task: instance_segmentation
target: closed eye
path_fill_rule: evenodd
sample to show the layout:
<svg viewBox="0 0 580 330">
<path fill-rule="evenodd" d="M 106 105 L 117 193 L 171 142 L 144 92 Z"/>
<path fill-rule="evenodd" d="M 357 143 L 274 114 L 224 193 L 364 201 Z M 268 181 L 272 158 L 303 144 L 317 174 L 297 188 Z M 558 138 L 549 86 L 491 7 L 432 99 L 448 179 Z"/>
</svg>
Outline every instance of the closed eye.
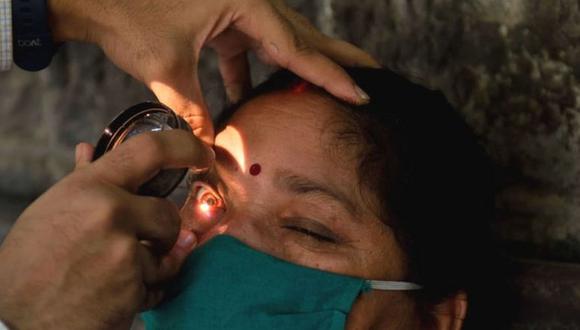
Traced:
<svg viewBox="0 0 580 330">
<path fill-rule="evenodd" d="M 302 227 L 291 225 L 286 225 L 282 227 L 308 236 L 322 242 L 328 243 L 332 243 L 337 244 L 336 240 L 332 238 L 316 232 Z"/>
</svg>

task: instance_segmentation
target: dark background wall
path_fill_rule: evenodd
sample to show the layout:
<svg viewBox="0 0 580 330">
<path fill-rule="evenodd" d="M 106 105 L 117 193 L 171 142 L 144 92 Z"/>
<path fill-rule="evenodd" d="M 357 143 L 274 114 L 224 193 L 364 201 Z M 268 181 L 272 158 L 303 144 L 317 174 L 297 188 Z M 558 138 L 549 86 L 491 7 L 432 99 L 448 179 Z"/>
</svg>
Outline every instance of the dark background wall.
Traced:
<svg viewBox="0 0 580 330">
<path fill-rule="evenodd" d="M 495 228 L 509 252 L 522 268 L 523 272 L 518 282 L 524 298 L 523 311 L 516 329 L 580 329 L 580 321 L 580 111 L 580 4 L 576 1 L 566 0 L 294 0 L 288 2 L 307 16 L 326 33 L 346 39 L 368 50 L 390 68 L 417 82 L 443 91 L 460 110 L 499 166 L 503 185 L 497 203 L 500 215 Z M 87 45 L 67 45 L 60 52 L 49 69 L 33 74 L 14 69 L 0 75 L 0 233 L 5 233 L 24 207 L 72 168 L 74 145 L 81 140 L 95 143 L 103 127 L 116 113 L 133 104 L 153 97 L 146 89 L 111 65 L 97 48 Z M 207 52 L 202 61 L 202 82 L 211 109 L 215 114 L 223 105 L 224 95 L 212 53 Z M 260 66 L 254 69 L 255 81 L 262 79 L 271 69 Z"/>
</svg>

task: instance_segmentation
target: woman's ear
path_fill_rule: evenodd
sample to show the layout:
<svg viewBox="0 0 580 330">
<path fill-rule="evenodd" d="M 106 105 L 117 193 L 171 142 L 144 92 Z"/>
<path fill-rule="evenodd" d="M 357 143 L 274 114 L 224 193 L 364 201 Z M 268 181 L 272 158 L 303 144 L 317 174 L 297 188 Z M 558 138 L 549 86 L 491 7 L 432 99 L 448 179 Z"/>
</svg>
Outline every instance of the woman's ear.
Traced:
<svg viewBox="0 0 580 330">
<path fill-rule="evenodd" d="M 434 324 L 433 330 L 459 330 L 463 327 L 463 322 L 466 316 L 468 304 L 467 296 L 465 292 L 461 291 L 438 304 L 433 308 L 432 313 Z"/>
</svg>

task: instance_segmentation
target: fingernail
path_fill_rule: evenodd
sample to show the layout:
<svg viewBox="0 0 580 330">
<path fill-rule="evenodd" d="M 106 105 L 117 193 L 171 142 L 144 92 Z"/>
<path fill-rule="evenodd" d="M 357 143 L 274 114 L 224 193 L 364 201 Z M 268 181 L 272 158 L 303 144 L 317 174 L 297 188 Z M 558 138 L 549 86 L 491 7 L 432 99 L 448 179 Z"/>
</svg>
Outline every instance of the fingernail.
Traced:
<svg viewBox="0 0 580 330">
<path fill-rule="evenodd" d="M 204 145 L 205 149 L 205 152 L 203 158 L 200 162 L 197 167 L 192 167 L 189 169 L 191 173 L 198 174 L 200 174 L 209 171 L 215 163 L 216 155 L 216 154 L 213 148 L 209 147 L 208 145 Z"/>
<path fill-rule="evenodd" d="M 216 155 L 215 150 L 211 147 L 206 145 L 207 147 L 208 152 L 210 157 L 210 163 L 212 164 L 214 163 L 216 159 Z"/>
<path fill-rule="evenodd" d="M 464 320 L 466 316 L 467 310 L 467 304 L 466 300 L 460 300 L 459 303 L 459 310 L 457 315 L 456 316 L 457 319 Z"/>
<path fill-rule="evenodd" d="M 358 96 L 359 100 L 364 104 L 369 103 L 370 101 L 370 96 L 361 88 L 357 85 L 354 86 L 355 91 Z"/>
<path fill-rule="evenodd" d="M 272 52 L 273 53 L 277 55 L 280 51 L 279 47 L 273 42 L 270 42 L 269 45 Z"/>
<path fill-rule="evenodd" d="M 177 242 L 177 246 L 185 250 L 189 249 L 194 245 L 195 241 L 195 235 L 191 232 L 186 230 L 182 230 L 179 235 L 178 241 Z"/>
<path fill-rule="evenodd" d="M 81 148 L 81 144 L 77 144 L 75 148 L 75 164 L 78 164 L 80 159 Z"/>
<path fill-rule="evenodd" d="M 84 162 L 87 157 L 87 151 L 86 146 L 85 146 L 81 143 L 79 143 L 75 148 L 75 159 L 76 163 L 83 162 Z"/>
</svg>

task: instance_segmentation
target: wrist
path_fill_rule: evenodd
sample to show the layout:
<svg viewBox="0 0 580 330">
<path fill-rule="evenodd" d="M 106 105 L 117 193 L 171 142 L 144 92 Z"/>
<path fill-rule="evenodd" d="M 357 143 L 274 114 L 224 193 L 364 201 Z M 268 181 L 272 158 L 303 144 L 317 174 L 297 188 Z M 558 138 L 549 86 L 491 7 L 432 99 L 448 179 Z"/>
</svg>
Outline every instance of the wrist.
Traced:
<svg viewBox="0 0 580 330">
<path fill-rule="evenodd" d="M 87 42 L 91 41 L 89 37 L 89 28 L 90 22 L 85 13 L 89 12 L 87 1 L 77 0 L 47 0 L 47 2 L 49 13 L 49 23 L 54 42 L 57 43 L 68 41 L 78 41 Z"/>
</svg>

